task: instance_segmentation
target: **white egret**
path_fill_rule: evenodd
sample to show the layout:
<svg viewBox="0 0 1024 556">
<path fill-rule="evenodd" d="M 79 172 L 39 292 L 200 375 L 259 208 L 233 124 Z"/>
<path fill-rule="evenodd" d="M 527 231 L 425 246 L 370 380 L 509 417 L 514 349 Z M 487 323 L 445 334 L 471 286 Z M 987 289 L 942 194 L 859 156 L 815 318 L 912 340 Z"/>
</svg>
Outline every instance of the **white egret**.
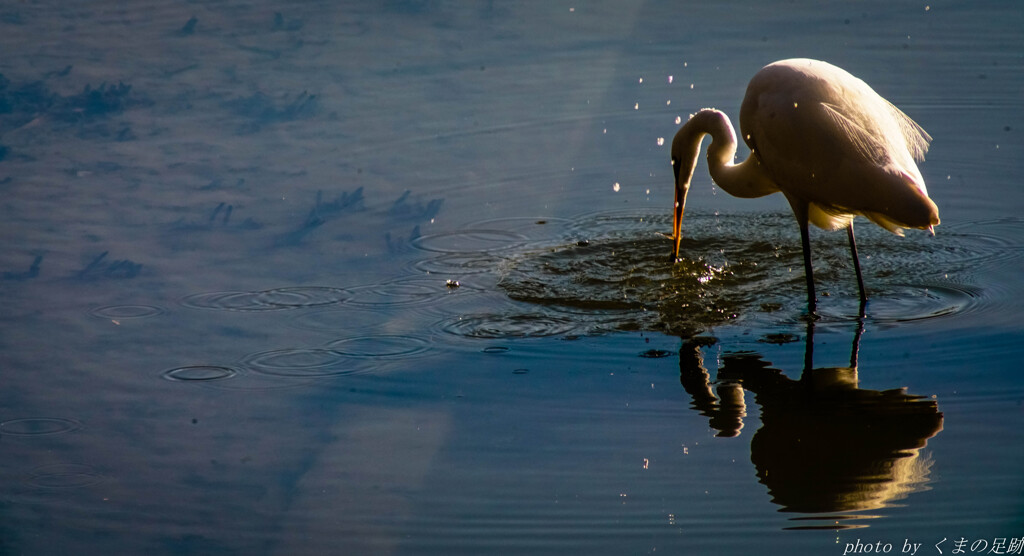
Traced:
<svg viewBox="0 0 1024 556">
<path fill-rule="evenodd" d="M 829 63 L 807 59 L 792 59 L 775 62 L 761 69 L 750 81 L 740 111 L 741 133 L 751 152 L 745 161 L 735 164 L 737 142 L 733 127 L 725 114 L 712 108 L 699 111 L 677 132 L 672 145 L 672 162 L 676 185 L 673 230 L 674 260 L 678 259 L 685 200 L 704 135 L 712 135 L 706 158 L 713 181 L 726 192 L 740 198 L 754 198 L 781 191 L 789 202 L 800 227 L 810 313 L 816 309 L 808 223 L 829 231 L 846 227 L 863 307 L 866 297 L 854 238 L 853 219 L 857 214 L 902 237 L 902 228 L 919 228 L 934 233 L 933 226 L 939 224 L 938 208 L 928 196 L 925 183 L 915 161 L 922 160 L 931 138 L 921 127 L 859 79 Z"/>
</svg>

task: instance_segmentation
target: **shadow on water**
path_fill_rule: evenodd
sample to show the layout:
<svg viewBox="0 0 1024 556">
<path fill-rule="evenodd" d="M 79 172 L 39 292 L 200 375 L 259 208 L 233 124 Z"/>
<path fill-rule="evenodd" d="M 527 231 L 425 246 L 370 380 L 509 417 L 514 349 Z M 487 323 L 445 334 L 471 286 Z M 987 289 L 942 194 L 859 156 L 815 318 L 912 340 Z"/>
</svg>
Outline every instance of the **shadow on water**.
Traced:
<svg viewBox="0 0 1024 556">
<path fill-rule="evenodd" d="M 767 487 L 773 502 L 781 506 L 781 511 L 812 515 L 793 518 L 793 529 L 843 529 L 867 526 L 851 521 L 875 517 L 864 513 L 889 507 L 895 502 L 927 487 L 932 461 L 919 453 L 929 439 L 943 429 L 943 417 L 934 399 L 907 393 L 905 387 L 881 391 L 858 388 L 857 358 L 863 323 L 859 322 L 852 343 L 849 367 L 813 367 L 814 323 L 808 322 L 804 368 L 799 378 L 793 380 L 752 351 L 725 355 L 713 382 L 703 362 L 701 347 L 710 342 L 699 339 L 685 341 L 679 355 L 681 384 L 692 399 L 692 407 L 708 418 L 718 437 L 739 436 L 747 413 L 743 391 L 751 391 L 761 410 L 761 427 L 751 439 L 751 458 L 759 481 Z"/>
</svg>

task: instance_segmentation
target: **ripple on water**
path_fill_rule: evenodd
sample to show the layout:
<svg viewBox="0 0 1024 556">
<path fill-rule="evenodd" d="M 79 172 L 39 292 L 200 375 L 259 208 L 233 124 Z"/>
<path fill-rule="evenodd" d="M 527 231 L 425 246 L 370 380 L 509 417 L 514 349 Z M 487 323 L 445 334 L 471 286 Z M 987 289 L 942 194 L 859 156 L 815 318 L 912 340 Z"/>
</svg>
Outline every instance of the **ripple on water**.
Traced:
<svg viewBox="0 0 1024 556">
<path fill-rule="evenodd" d="M 395 359 L 412 357 L 427 351 L 430 347 L 429 341 L 412 336 L 400 335 L 368 335 L 341 339 L 328 343 L 328 347 L 342 355 L 359 358 L 390 358 Z"/>
<path fill-rule="evenodd" d="M 340 303 L 350 297 L 351 293 L 346 289 L 322 286 L 302 286 L 298 287 L 286 287 L 267 290 L 259 293 L 259 302 L 269 305 L 290 308 L 298 308 L 315 307 Z"/>
<path fill-rule="evenodd" d="M 642 209 L 622 209 L 583 214 L 572 221 L 567 227 L 569 236 L 578 240 L 584 240 L 592 238 L 638 238 L 648 234 L 664 234 L 671 233 L 671 215 L 667 212 L 653 214 Z M 696 213 L 692 218 L 705 218 L 700 213 Z M 692 217 L 687 214 L 687 220 Z"/>
<path fill-rule="evenodd" d="M 278 288 L 260 291 L 231 291 L 209 292 L 190 295 L 180 300 L 183 305 L 190 308 L 235 311 L 273 311 L 307 307 L 323 306 L 343 302 L 351 296 L 350 291 L 342 288 L 315 286 L 301 286 Z"/>
<path fill-rule="evenodd" d="M 570 314 L 587 331 L 653 329 L 682 333 L 692 333 L 734 317 L 737 305 L 753 288 L 738 287 L 744 261 L 725 261 L 718 249 L 712 249 L 708 256 L 690 251 L 695 258 L 672 263 L 669 256 L 670 242 L 655 231 L 659 225 L 631 213 L 617 213 L 600 219 L 592 232 L 585 232 L 586 242 L 572 242 L 558 247 L 523 253 L 511 257 L 498 284 L 510 298 L 543 306 L 547 312 Z M 755 281 L 764 273 L 745 274 Z"/>
<path fill-rule="evenodd" d="M 540 313 L 482 313 L 458 316 L 437 323 L 436 327 L 442 331 L 463 337 L 493 339 L 549 337 L 569 334 L 578 328 L 576 321 L 570 318 Z"/>
<path fill-rule="evenodd" d="M 345 301 L 346 305 L 370 308 L 384 308 L 426 304 L 449 295 L 467 295 L 465 294 L 481 291 L 469 284 L 462 284 L 457 288 L 450 288 L 443 278 L 412 277 L 375 284 L 351 288 L 351 297 Z"/>
<path fill-rule="evenodd" d="M 466 225 L 466 229 L 475 229 L 498 230 L 526 238 L 533 244 L 539 241 L 565 239 L 568 230 L 573 224 L 572 220 L 554 217 L 503 217 L 472 222 Z"/>
<path fill-rule="evenodd" d="M 428 351 L 430 347 L 429 341 L 413 336 L 395 335 L 364 335 L 338 339 L 321 348 L 287 348 L 254 353 L 244 358 L 241 365 L 252 372 L 277 377 L 307 379 L 376 372 L 384 368 L 385 363 L 417 357 Z"/>
<path fill-rule="evenodd" d="M 41 466 L 34 469 L 25 481 L 29 484 L 37 487 L 57 489 L 77 488 L 91 485 L 102 481 L 104 477 L 91 466 L 82 464 L 61 463 Z"/>
<path fill-rule="evenodd" d="M 192 366 L 186 366 L 169 369 L 161 374 L 165 379 L 178 382 L 206 382 L 223 380 L 235 377 L 239 372 L 235 369 L 230 367 L 213 365 L 196 365 Z"/>
<path fill-rule="evenodd" d="M 673 264 L 667 255 L 671 243 L 660 233 L 671 227 L 670 217 L 629 210 L 585 215 L 569 226 L 569 235 L 582 241 L 505 253 L 498 286 L 512 299 L 542 306 L 545 312 L 565 312 L 580 316 L 581 326 L 596 331 L 611 329 L 653 329 L 674 333 L 692 333 L 741 317 L 765 319 L 764 313 L 785 312 L 772 318 L 798 317 L 805 310 L 806 298 L 800 242 L 791 214 L 781 213 L 727 215 L 689 214 L 685 221 L 680 260 Z M 873 225 L 862 225 L 859 244 L 869 297 L 868 316 L 881 323 L 939 318 L 977 309 L 992 294 L 962 283 L 981 264 L 1001 264 L 1020 256 L 1024 250 L 1003 238 L 1020 236 L 1021 219 L 1004 219 L 948 229 L 934 238 L 911 232 L 901 239 Z M 857 315 L 859 304 L 845 233 L 814 233 L 815 278 L 819 291 L 818 312 L 844 318 Z M 936 275 L 946 274 L 947 279 L 935 280 Z"/>
<path fill-rule="evenodd" d="M 518 232 L 499 229 L 473 228 L 420 236 L 411 243 L 417 248 L 425 251 L 443 253 L 487 253 L 512 249 L 523 246 L 530 241 L 530 237 Z"/>
<path fill-rule="evenodd" d="M 447 274 L 461 276 L 495 271 L 506 259 L 502 257 L 485 253 L 470 253 L 448 253 L 418 261 L 412 266 L 417 270 L 428 273 Z"/>
<path fill-rule="evenodd" d="M 961 262 L 972 268 L 982 263 L 1000 265 L 1008 263 L 1024 255 L 1024 246 L 1009 238 L 1024 238 L 1024 219 L 1016 216 L 991 220 L 962 223 L 944 230 L 940 228 L 937 232 L 936 239 L 943 243 L 944 236 L 950 235 L 951 245 L 946 245 L 943 254 L 957 255 Z"/>
<path fill-rule="evenodd" d="M 109 320 L 118 320 L 146 318 L 155 316 L 165 313 L 164 309 L 160 307 L 147 305 L 111 305 L 94 308 L 89 313 L 96 317 Z"/>
<path fill-rule="evenodd" d="M 363 361 L 356 359 L 332 349 L 318 348 L 285 348 L 251 354 L 243 359 L 242 364 L 253 372 L 277 377 L 294 378 L 317 378 L 364 373 L 374 370 L 374 366 Z"/>
<path fill-rule="evenodd" d="M 867 310 L 870 321 L 881 323 L 907 322 L 934 318 L 974 311 L 985 297 L 981 288 L 960 284 L 946 283 L 944 284 L 917 284 L 895 285 L 887 289 L 882 295 L 871 298 Z"/>
<path fill-rule="evenodd" d="M 790 519 L 795 525 L 785 527 L 786 530 L 833 530 L 835 531 L 868 528 L 870 524 L 861 522 L 863 520 L 877 519 L 883 516 L 864 514 L 845 514 L 843 515 L 832 515 L 810 516 L 799 517 Z"/>
<path fill-rule="evenodd" d="M 21 418 L 0 422 L 0 435 L 19 436 L 43 436 L 59 434 L 75 431 L 81 428 L 81 423 L 75 419 L 55 418 Z"/>
</svg>

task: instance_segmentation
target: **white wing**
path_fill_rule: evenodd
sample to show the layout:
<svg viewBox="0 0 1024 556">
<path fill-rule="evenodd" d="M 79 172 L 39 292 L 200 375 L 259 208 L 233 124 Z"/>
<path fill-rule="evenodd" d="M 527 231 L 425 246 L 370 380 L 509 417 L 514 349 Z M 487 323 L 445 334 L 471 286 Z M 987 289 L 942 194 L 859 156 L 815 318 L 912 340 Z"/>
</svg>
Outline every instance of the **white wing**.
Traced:
<svg viewBox="0 0 1024 556">
<path fill-rule="evenodd" d="M 899 127 L 906 144 L 908 150 L 916 161 L 923 161 L 925 153 L 927 153 L 932 138 L 922 127 L 896 107 L 887 101 L 885 102 L 890 111 L 893 118 Z"/>
</svg>

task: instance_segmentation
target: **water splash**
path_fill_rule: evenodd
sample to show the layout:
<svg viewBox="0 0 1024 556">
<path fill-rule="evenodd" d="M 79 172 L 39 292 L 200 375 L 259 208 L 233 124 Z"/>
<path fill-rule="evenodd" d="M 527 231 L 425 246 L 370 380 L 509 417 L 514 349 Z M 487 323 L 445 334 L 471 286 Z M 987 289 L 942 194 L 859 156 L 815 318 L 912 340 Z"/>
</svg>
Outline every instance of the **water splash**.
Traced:
<svg viewBox="0 0 1024 556">
<path fill-rule="evenodd" d="M 507 254 L 498 285 L 511 299 L 542 307 L 543 314 L 571 312 L 582 317 L 590 331 L 615 330 L 655 330 L 677 335 L 692 335 L 730 321 L 748 319 L 794 322 L 803 318 L 806 303 L 802 253 L 796 227 L 789 214 L 730 215 L 691 213 L 685 221 L 680 261 L 669 261 L 669 242 L 662 232 L 672 226 L 668 215 L 650 216 L 636 210 L 586 215 L 570 228 L 570 237 L 586 239 Z M 962 281 L 980 262 L 1019 256 L 1022 249 L 1005 245 L 976 224 L 964 234 L 954 229 L 935 238 L 896 238 L 875 227 L 863 226 L 861 248 L 869 295 L 869 320 L 886 323 L 937 318 L 972 310 L 987 299 L 987 293 Z M 816 281 L 820 290 L 819 310 L 826 319 L 850 320 L 858 314 L 859 302 L 845 235 L 822 233 L 812 236 Z"/>
</svg>

